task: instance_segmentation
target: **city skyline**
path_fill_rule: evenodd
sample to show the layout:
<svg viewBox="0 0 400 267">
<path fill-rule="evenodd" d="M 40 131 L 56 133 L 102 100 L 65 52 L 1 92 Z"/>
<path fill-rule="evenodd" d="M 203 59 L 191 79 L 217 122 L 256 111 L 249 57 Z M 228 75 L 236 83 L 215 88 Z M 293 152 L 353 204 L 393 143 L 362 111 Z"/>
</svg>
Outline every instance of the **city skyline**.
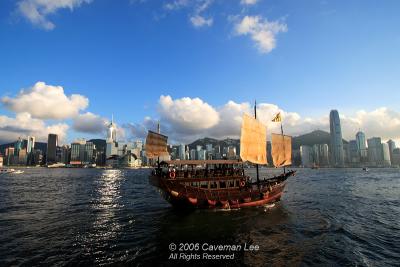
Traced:
<svg viewBox="0 0 400 267">
<path fill-rule="evenodd" d="M 141 136 L 159 120 L 165 133 L 177 142 L 185 142 L 206 136 L 218 138 L 238 137 L 240 119 L 243 112 L 251 113 L 252 102 L 256 99 L 260 104 L 260 118 L 267 124 L 270 117 L 280 111 L 283 115 L 287 134 L 298 135 L 316 129 L 329 130 L 329 109 L 339 109 L 341 117 L 343 137 L 350 140 L 359 128 L 369 135 L 400 141 L 400 113 L 397 105 L 400 83 L 398 79 L 400 31 L 397 26 L 400 19 L 397 14 L 399 3 L 383 3 L 378 9 L 373 1 L 346 3 L 328 1 L 290 4 L 285 1 L 202 1 L 167 1 L 155 3 L 148 1 L 97 1 L 73 0 L 61 1 L 5 0 L 0 5 L 0 58 L 0 71 L 5 78 L 0 79 L 0 143 L 14 141 L 20 136 L 32 135 L 41 141 L 45 141 L 48 133 L 58 133 L 61 143 L 69 143 L 80 137 L 102 137 L 113 113 L 120 130 L 119 135 L 131 140 Z M 278 132 L 274 125 L 267 125 L 271 132 Z"/>
</svg>

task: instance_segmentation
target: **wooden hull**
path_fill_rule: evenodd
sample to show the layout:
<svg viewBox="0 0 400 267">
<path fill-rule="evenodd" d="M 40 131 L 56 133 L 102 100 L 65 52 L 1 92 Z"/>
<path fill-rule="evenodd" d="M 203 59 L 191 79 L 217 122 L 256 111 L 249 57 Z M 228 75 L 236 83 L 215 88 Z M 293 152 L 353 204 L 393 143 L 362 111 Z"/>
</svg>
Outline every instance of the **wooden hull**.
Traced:
<svg viewBox="0 0 400 267">
<path fill-rule="evenodd" d="M 188 209 L 186 208 L 215 209 L 237 209 L 247 207 L 254 207 L 261 206 L 279 201 L 283 193 L 286 184 L 286 180 L 288 176 L 294 175 L 294 172 L 283 176 L 277 181 L 265 183 L 259 187 L 256 185 L 247 185 L 243 187 L 216 189 L 193 187 L 187 184 L 186 180 L 161 178 L 160 176 L 152 175 L 148 178 L 151 184 L 161 189 L 162 196 L 175 207 Z"/>
</svg>

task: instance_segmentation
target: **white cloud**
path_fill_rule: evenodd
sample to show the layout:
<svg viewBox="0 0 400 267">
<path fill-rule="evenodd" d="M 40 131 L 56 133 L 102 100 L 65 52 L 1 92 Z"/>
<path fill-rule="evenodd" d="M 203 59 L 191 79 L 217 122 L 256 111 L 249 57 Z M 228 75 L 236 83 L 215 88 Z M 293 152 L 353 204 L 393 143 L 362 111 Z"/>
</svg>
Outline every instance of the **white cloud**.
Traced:
<svg viewBox="0 0 400 267">
<path fill-rule="evenodd" d="M 235 33 L 238 35 L 250 35 L 252 39 L 255 43 L 260 52 L 264 53 L 268 53 L 272 51 L 276 46 L 276 35 L 281 32 L 287 32 L 287 25 L 278 21 L 273 21 L 271 22 L 259 16 L 245 16 L 240 22 L 236 23 L 235 28 Z"/>
<path fill-rule="evenodd" d="M 241 4 L 246 5 L 253 5 L 257 3 L 259 1 L 257 0 L 241 0 Z"/>
<path fill-rule="evenodd" d="M 54 124 L 50 125 L 46 125 L 44 121 L 39 119 L 32 118 L 29 113 L 19 113 L 13 118 L 6 116 L 0 116 L 0 143 L 14 142 L 18 137 L 35 136 L 38 141 L 46 141 L 48 133 L 53 133 L 58 134 L 59 138 L 61 142 L 66 139 L 66 135 L 68 128 L 69 128 L 67 124 L 63 123 Z"/>
<path fill-rule="evenodd" d="M 30 21 L 33 24 L 37 26 L 47 30 L 51 30 L 55 28 L 55 24 L 48 20 L 48 16 L 55 13 L 60 9 L 68 8 L 72 11 L 75 7 L 79 7 L 81 5 L 85 3 L 89 3 L 93 0 L 22 0 L 17 3 L 17 11 Z"/>
<path fill-rule="evenodd" d="M 159 104 L 158 111 L 162 119 L 168 122 L 169 125 L 178 133 L 188 134 L 195 133 L 202 130 L 211 128 L 217 124 L 219 120 L 219 114 L 212 106 L 198 98 L 193 98 L 186 97 L 174 100 L 169 96 L 164 96 L 162 95 L 159 100 Z"/>
<path fill-rule="evenodd" d="M 213 107 L 202 100 L 198 98 L 191 98 L 187 97 L 173 100 L 170 96 L 161 96 L 159 102 L 159 108 L 158 112 L 161 120 L 161 132 L 168 135 L 171 142 L 183 142 L 188 143 L 203 137 L 211 137 L 219 139 L 230 138 L 239 138 L 242 119 L 244 112 L 254 116 L 253 104 L 247 102 L 237 103 L 233 101 L 229 101 L 221 107 Z M 354 114 L 346 115 L 341 115 L 341 120 L 343 136 L 346 140 L 354 139 L 356 133 L 359 129 L 363 130 L 368 138 L 375 136 L 382 137 L 382 140 L 392 139 L 396 140 L 400 140 L 400 113 L 383 107 L 370 111 L 360 111 Z M 266 125 L 268 134 L 280 132 L 280 123 L 275 123 L 271 120 L 279 111 L 282 115 L 285 134 L 295 136 L 311 132 L 318 129 L 329 132 L 329 109 L 326 115 L 315 118 L 302 117 L 299 113 L 284 110 L 275 104 L 265 103 L 259 103 L 257 106 L 257 118 Z M 131 135 L 142 138 L 146 135 L 148 129 L 155 130 L 157 121 L 147 116 L 142 123 L 130 124 L 128 128 Z"/>
<path fill-rule="evenodd" d="M 73 121 L 73 125 L 72 126 L 75 131 L 86 133 L 91 133 L 96 134 L 105 133 L 106 127 L 108 123 L 107 119 L 100 116 L 92 113 L 90 112 L 86 112 L 86 113 L 78 115 Z"/>
<path fill-rule="evenodd" d="M 211 18 L 207 19 L 200 15 L 196 15 L 191 17 L 190 16 L 190 20 L 193 26 L 197 28 L 199 28 L 205 26 L 212 26 L 213 22 L 213 18 Z"/>
<path fill-rule="evenodd" d="M 69 96 L 65 95 L 63 87 L 48 85 L 43 82 L 38 82 L 28 90 L 21 90 L 19 94 L 15 98 L 5 97 L 2 98 L 2 102 L 6 108 L 17 113 L 27 112 L 36 118 L 43 119 L 65 119 L 77 116 L 80 110 L 84 110 L 88 106 L 89 100 L 84 96 L 77 94 L 73 94 Z"/>
</svg>

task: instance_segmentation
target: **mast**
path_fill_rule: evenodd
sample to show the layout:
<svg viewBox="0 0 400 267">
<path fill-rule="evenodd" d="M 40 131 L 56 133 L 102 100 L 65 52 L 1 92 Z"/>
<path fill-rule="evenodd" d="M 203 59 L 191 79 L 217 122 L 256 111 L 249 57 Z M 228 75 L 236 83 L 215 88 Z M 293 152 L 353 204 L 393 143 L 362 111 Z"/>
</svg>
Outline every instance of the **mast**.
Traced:
<svg viewBox="0 0 400 267">
<path fill-rule="evenodd" d="M 282 119 L 280 120 L 281 126 L 280 124 L 281 128 L 281 132 L 283 141 L 284 141 L 284 135 L 283 128 Z M 283 166 L 284 174 L 286 173 L 286 168 L 284 165 L 284 168 Z M 285 146 L 285 142 L 283 142 L 283 146 L 284 150 L 285 150 L 284 144 Z"/>
<path fill-rule="evenodd" d="M 259 173 L 259 166 L 260 165 L 256 164 L 256 171 L 257 183 L 260 190 L 260 186 Z M 256 105 L 256 101 L 255 99 L 254 108 L 254 114 L 256 120 L 257 118 Z"/>
<path fill-rule="evenodd" d="M 160 134 L 160 122 L 158 119 L 157 129 L 157 133 Z M 158 155 L 157 160 L 158 169 L 160 169 L 160 158 Z"/>
</svg>

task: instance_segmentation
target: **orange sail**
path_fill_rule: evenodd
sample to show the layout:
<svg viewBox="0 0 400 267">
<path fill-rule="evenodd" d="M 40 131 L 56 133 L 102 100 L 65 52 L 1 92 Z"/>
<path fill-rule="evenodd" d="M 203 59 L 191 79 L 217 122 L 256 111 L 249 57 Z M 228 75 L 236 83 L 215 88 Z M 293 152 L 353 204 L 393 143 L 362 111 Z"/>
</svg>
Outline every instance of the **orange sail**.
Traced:
<svg viewBox="0 0 400 267">
<path fill-rule="evenodd" d="M 146 140 L 145 148 L 146 152 L 146 156 L 149 158 L 153 158 L 165 156 L 169 155 L 167 149 L 167 143 L 168 137 L 164 135 L 151 131 L 149 131 Z"/>
<path fill-rule="evenodd" d="M 293 164 L 292 163 L 292 138 L 289 136 L 284 135 L 280 134 L 272 134 L 272 153 L 273 163 L 275 167 L 281 167 L 289 165 Z"/>
<path fill-rule="evenodd" d="M 246 114 L 244 114 L 242 123 L 240 145 L 240 156 L 243 161 L 248 161 L 257 164 L 267 164 L 266 134 L 266 126 L 260 122 L 256 119 Z"/>
</svg>

